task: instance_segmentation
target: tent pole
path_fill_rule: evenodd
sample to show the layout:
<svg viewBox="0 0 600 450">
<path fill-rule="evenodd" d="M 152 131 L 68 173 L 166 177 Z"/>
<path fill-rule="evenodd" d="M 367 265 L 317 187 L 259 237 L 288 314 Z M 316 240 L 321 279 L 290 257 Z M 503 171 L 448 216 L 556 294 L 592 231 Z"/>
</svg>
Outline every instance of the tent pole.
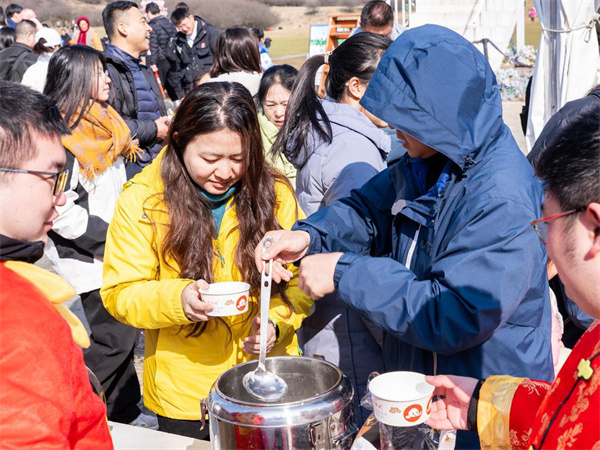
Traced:
<svg viewBox="0 0 600 450">
<path fill-rule="evenodd" d="M 523 47 L 525 41 L 524 37 L 525 19 L 525 6 L 524 2 L 517 2 L 517 14 L 516 37 L 516 42 L 517 50 Z"/>
<path fill-rule="evenodd" d="M 560 57 L 559 52 L 558 38 L 557 33 L 549 32 L 550 64 L 550 85 L 551 115 L 553 115 L 559 110 L 559 91 L 558 86 Z M 560 7 L 559 0 L 550 0 L 550 28 L 556 30 L 561 29 L 559 9 Z"/>
<path fill-rule="evenodd" d="M 406 7 L 405 6 L 406 0 L 402 0 L 402 26 L 404 27 L 406 25 L 405 12 Z"/>
</svg>

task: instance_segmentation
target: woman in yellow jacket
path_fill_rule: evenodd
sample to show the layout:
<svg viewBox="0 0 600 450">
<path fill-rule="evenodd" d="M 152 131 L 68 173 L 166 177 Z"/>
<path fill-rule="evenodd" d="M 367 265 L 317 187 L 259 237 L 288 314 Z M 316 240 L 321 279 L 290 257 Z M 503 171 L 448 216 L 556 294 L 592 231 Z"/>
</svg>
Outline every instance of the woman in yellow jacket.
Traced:
<svg viewBox="0 0 600 450">
<path fill-rule="evenodd" d="M 107 310 L 121 321 L 145 330 L 144 405 L 157 414 L 160 430 L 203 439 L 207 439 L 207 429 L 199 432 L 201 416 L 200 402 L 219 375 L 232 367 L 255 357 L 258 351 L 260 276 L 254 264 L 254 248 L 267 230 L 289 229 L 302 214 L 291 187 L 285 178 L 265 162 L 255 106 L 247 90 L 237 83 L 208 83 L 197 87 L 186 96 L 177 111 L 169 131 L 167 146 L 150 166 L 128 182 L 118 202 L 113 220 L 109 227 L 105 252 L 102 297 Z M 297 278 L 293 278 L 287 285 L 274 285 L 271 300 L 268 349 L 271 355 L 298 355 L 295 331 L 313 304 L 297 286 Z M 202 300 L 199 293 L 209 282 L 244 281 L 251 285 L 248 313 L 213 319 L 205 314 L 213 308 Z"/>
</svg>

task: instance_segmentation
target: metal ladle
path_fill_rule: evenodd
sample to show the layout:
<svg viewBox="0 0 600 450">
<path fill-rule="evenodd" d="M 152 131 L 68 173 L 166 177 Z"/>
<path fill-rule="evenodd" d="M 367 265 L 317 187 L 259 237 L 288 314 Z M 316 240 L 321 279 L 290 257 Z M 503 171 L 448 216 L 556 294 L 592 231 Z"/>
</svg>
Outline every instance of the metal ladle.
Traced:
<svg viewBox="0 0 600 450">
<path fill-rule="evenodd" d="M 279 400 L 287 394 L 288 390 L 288 385 L 282 378 L 275 374 L 266 370 L 265 364 L 268 326 L 268 317 L 270 302 L 273 262 L 271 258 L 268 262 L 269 268 L 267 276 L 266 272 L 267 262 L 264 262 L 261 279 L 261 300 L 260 347 L 258 365 L 255 370 L 246 374 L 242 381 L 247 392 L 253 396 L 263 401 L 272 402 Z M 274 240 L 268 237 L 263 243 L 263 252 L 268 249 Z"/>
</svg>

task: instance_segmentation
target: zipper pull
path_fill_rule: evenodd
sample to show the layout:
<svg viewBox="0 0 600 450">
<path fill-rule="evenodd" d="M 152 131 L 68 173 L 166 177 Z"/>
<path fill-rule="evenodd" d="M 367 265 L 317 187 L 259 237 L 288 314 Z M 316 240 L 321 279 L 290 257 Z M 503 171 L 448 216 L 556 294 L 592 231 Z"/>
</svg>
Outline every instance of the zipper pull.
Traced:
<svg viewBox="0 0 600 450">
<path fill-rule="evenodd" d="M 222 266 L 225 266 L 225 260 L 221 252 L 220 247 L 217 243 L 217 245 L 216 247 L 220 260 Z"/>
</svg>

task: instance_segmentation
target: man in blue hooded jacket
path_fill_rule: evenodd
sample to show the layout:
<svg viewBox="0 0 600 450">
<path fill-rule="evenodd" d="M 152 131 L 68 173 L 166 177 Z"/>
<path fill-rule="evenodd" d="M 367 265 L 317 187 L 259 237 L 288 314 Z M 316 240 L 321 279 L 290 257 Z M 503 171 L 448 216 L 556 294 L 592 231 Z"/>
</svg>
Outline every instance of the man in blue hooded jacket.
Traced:
<svg viewBox="0 0 600 450">
<path fill-rule="evenodd" d="M 275 257 L 274 280 L 288 280 L 292 274 L 281 265 L 302 259 L 298 285 L 316 299 L 336 289 L 340 300 L 385 329 L 384 352 L 386 370 L 410 370 L 427 374 L 444 373 L 486 377 L 500 370 L 511 375 L 553 380 L 553 370 L 550 339 L 551 321 L 545 250 L 529 223 L 541 214 L 542 190 L 533 172 L 502 119 L 501 99 L 493 71 L 481 53 L 461 36 L 441 26 L 429 25 L 405 31 L 385 53 L 361 102 L 363 107 L 398 130 L 398 136 L 404 140 L 407 154 L 397 163 L 374 177 L 358 190 L 296 224 L 293 231 L 267 232 L 275 241 L 267 253 L 256 252 L 257 266 L 262 269 L 262 261 Z M 473 433 L 460 431 L 455 448 L 479 448 L 479 441 Z"/>
</svg>

